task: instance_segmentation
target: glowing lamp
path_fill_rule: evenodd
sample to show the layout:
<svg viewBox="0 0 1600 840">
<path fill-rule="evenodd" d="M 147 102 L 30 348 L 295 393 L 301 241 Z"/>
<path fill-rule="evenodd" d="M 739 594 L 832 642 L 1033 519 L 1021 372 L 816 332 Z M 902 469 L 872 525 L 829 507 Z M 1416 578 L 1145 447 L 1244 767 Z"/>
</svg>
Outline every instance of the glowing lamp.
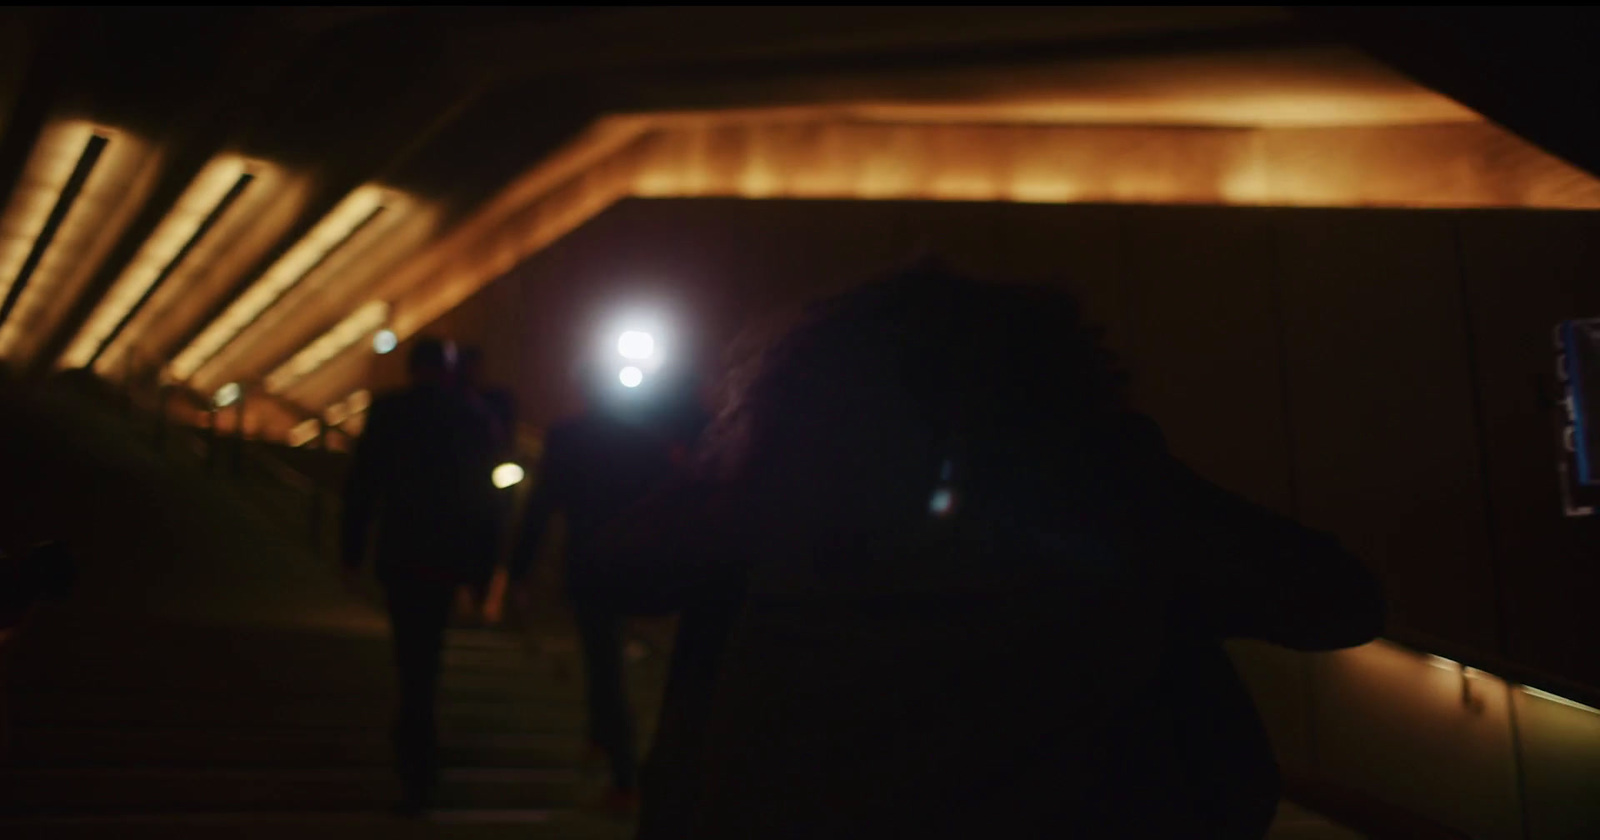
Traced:
<svg viewBox="0 0 1600 840">
<path fill-rule="evenodd" d="M 225 408 L 237 402 L 242 395 L 242 388 L 237 382 L 230 382 L 220 387 L 215 393 L 213 399 L 214 405 L 218 408 Z"/>
<path fill-rule="evenodd" d="M 497 489 L 506 489 L 521 483 L 525 477 L 525 470 L 516 463 L 507 462 L 499 465 L 492 471 L 492 482 Z"/>
<path fill-rule="evenodd" d="M 376 353 L 380 355 L 385 355 L 395 350 L 398 345 L 398 339 L 396 335 L 392 330 L 385 329 L 379 331 L 374 335 L 373 342 L 373 348 Z"/>
<path fill-rule="evenodd" d="M 643 372 L 640 368 L 633 366 L 628 366 L 623 368 L 619 373 L 619 381 L 625 387 L 630 389 L 639 387 L 642 383 L 644 378 Z"/>
<path fill-rule="evenodd" d="M 655 352 L 655 339 L 650 333 L 638 331 L 626 331 L 620 335 L 617 346 L 618 352 L 622 357 L 632 360 L 642 360 L 650 358 Z"/>
</svg>

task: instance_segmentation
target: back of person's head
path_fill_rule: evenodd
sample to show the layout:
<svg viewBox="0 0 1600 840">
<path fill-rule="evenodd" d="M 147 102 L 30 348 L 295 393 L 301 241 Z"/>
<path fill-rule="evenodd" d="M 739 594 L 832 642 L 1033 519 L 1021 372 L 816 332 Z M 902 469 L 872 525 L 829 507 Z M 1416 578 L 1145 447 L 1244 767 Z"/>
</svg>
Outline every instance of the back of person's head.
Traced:
<svg viewBox="0 0 1600 840">
<path fill-rule="evenodd" d="M 927 261 L 816 305 L 793 330 L 768 346 L 734 379 L 704 452 L 711 468 L 759 484 L 826 528 L 892 528 L 939 513 L 938 488 L 952 484 L 967 507 L 988 505 L 1021 514 L 1084 483 L 1081 466 L 1098 429 L 1123 410 L 1122 376 L 1072 294 L 1060 289 L 985 284 Z"/>
<path fill-rule="evenodd" d="M 421 337 L 413 344 L 408 359 L 408 371 L 413 383 L 420 385 L 432 385 L 441 384 L 447 380 L 452 373 L 455 365 L 455 350 L 453 345 L 448 341 L 434 337 Z"/>
</svg>

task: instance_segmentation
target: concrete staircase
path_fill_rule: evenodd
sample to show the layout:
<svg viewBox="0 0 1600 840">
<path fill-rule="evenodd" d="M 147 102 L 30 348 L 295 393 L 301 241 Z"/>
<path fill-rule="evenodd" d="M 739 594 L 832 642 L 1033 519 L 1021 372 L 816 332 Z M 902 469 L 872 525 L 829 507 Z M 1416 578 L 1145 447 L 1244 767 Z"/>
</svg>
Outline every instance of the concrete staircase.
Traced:
<svg viewBox="0 0 1600 840">
<path fill-rule="evenodd" d="M 8 405 L 0 418 L 0 496 L 24 502 L 0 512 L 0 536 L 8 547 L 45 536 L 65 537 L 83 561 L 83 576 L 72 599 L 43 611 L 4 654 L 11 723 L 9 751 L 0 766 L 0 838 L 295 838 L 621 838 L 631 835 L 631 820 L 593 809 L 604 788 L 604 768 L 585 762 L 580 674 L 569 631 L 556 606 L 515 630 L 452 629 L 448 640 L 440 710 L 445 766 L 437 811 L 422 821 L 388 815 L 399 796 L 388 736 L 396 700 L 387 629 L 373 593 L 355 598 L 341 591 L 329 554 L 308 544 L 310 505 L 265 470 L 209 471 L 180 440 L 156 457 L 146 436 L 86 402 L 55 394 L 48 400 Z M 634 665 L 643 723 L 659 687 L 659 657 Z"/>
</svg>

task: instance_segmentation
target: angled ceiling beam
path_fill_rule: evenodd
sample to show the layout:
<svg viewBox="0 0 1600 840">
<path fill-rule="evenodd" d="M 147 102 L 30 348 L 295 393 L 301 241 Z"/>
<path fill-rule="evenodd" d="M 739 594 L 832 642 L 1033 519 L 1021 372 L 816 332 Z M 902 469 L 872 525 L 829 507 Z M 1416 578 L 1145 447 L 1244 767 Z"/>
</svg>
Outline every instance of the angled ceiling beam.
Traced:
<svg viewBox="0 0 1600 840">
<path fill-rule="evenodd" d="M 446 105 L 427 114 L 419 104 L 408 113 L 412 126 L 421 121 L 422 127 L 409 133 L 406 142 L 375 165 L 327 168 L 339 177 L 324 177 L 317 182 L 314 194 L 292 228 L 283 236 L 279 243 L 245 272 L 227 293 L 221 296 L 169 347 L 162 349 L 166 355 L 177 354 L 198 340 L 212 323 L 223 317 L 240 297 L 245 295 L 261 276 L 289 252 L 357 189 L 386 181 L 434 138 L 455 122 L 486 89 L 484 84 L 466 84 L 440 75 L 423 81 L 405 92 L 405 98 L 420 103 L 445 101 Z M 229 342 L 245 339 L 246 329 L 232 335 Z"/>
<path fill-rule="evenodd" d="M 250 34 L 237 43 L 226 66 L 219 68 L 200 102 L 187 109 L 188 118 L 181 121 L 170 134 L 169 146 L 156 187 L 81 294 L 32 360 L 34 370 L 43 370 L 55 364 L 136 255 L 182 195 L 216 153 L 224 147 L 235 128 L 233 121 L 246 112 L 262 80 L 290 61 L 295 51 L 278 49 L 281 32 L 261 21 L 243 28 Z"/>
</svg>

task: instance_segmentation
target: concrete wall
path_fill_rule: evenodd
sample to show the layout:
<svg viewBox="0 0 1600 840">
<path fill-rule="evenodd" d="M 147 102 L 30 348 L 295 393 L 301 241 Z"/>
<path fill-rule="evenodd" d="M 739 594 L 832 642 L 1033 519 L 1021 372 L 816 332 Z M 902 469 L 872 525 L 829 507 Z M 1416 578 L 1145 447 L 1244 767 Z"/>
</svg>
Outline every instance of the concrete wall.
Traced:
<svg viewBox="0 0 1600 840">
<path fill-rule="evenodd" d="M 1600 215 L 1517 211 L 1425 211 L 820 201 L 628 200 L 554 244 L 441 320 L 432 331 L 477 340 L 489 350 L 491 375 L 515 387 L 527 421 L 541 425 L 576 406 L 568 367 L 606 309 L 650 295 L 673 299 L 707 352 L 724 344 L 764 312 L 859 282 L 923 246 L 982 276 L 1044 279 L 1077 288 L 1133 371 L 1135 399 L 1161 421 L 1178 453 L 1221 484 L 1339 534 L 1385 579 L 1393 604 L 1391 635 L 1417 647 L 1486 667 L 1501 663 L 1523 681 L 1600 689 L 1600 663 L 1589 640 L 1587 607 L 1600 593 L 1600 522 L 1563 518 L 1557 493 L 1550 328 L 1562 318 L 1600 315 Z M 1324 657 L 1255 655 L 1246 663 L 1266 702 L 1286 763 L 1318 770 L 1487 837 L 1561 837 L 1599 826 L 1594 797 L 1566 789 L 1578 768 L 1600 777 L 1600 732 L 1584 713 L 1501 687 L 1470 709 L 1433 681 L 1458 678 L 1407 654 L 1375 649 Z"/>
</svg>

